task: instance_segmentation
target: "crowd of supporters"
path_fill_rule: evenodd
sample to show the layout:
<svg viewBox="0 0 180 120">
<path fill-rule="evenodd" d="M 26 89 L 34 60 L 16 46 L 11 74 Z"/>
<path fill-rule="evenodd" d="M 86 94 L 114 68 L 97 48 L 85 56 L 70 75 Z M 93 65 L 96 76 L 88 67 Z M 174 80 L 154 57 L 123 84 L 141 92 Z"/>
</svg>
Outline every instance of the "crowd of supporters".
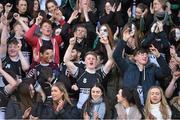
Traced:
<svg viewBox="0 0 180 120">
<path fill-rule="evenodd" d="M 92 119 L 158 119 L 180 119 L 180 35 L 180 2 L 177 0 L 0 0 L 0 119 L 83 119 L 87 120 Z"/>
</svg>

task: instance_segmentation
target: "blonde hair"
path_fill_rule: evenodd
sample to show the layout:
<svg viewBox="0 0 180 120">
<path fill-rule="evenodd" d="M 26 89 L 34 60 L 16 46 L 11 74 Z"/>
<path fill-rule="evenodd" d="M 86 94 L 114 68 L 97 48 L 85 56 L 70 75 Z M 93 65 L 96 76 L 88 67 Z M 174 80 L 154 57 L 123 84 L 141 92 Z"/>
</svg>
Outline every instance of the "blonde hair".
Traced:
<svg viewBox="0 0 180 120">
<path fill-rule="evenodd" d="M 150 100 L 151 94 L 151 90 L 155 88 L 159 89 L 161 95 L 160 106 L 160 111 L 162 115 L 163 119 L 169 119 L 172 117 L 170 116 L 169 115 L 169 111 L 167 110 L 171 110 L 170 109 L 167 102 L 165 97 L 163 93 L 163 89 L 162 91 L 161 87 L 157 86 L 152 86 L 149 90 L 148 92 L 146 101 L 145 105 L 144 109 L 145 107 L 145 117 L 146 119 L 150 119 L 148 115 L 149 115 L 151 107 L 150 109 L 151 102 L 151 98 Z"/>
<path fill-rule="evenodd" d="M 156 0 L 162 5 L 162 9 L 165 10 L 166 6 L 166 1 L 164 0 Z M 153 1 L 154 3 L 154 0 Z"/>
<path fill-rule="evenodd" d="M 58 87 L 60 91 L 64 93 L 62 97 L 63 101 L 67 101 L 72 107 L 72 104 L 69 97 L 66 89 L 63 83 L 62 82 L 58 82 L 52 85 Z"/>
</svg>

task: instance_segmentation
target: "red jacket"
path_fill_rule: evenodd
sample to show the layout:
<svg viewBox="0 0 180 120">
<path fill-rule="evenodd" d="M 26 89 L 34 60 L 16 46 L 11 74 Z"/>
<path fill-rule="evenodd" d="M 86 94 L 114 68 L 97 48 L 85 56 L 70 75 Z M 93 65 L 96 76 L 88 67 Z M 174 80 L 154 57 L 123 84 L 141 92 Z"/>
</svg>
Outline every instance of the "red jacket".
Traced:
<svg viewBox="0 0 180 120">
<path fill-rule="evenodd" d="M 26 41 L 27 41 L 29 45 L 31 45 L 33 52 L 36 47 L 36 51 L 38 52 L 39 55 L 40 50 L 41 45 L 42 47 L 42 39 L 39 37 L 35 35 L 34 36 L 35 31 L 38 26 L 35 24 L 25 33 Z M 58 64 L 59 64 L 60 58 L 60 54 L 58 53 L 60 53 L 59 49 L 59 45 L 62 43 L 62 39 L 60 35 L 56 36 L 55 36 L 51 38 L 51 41 L 53 46 L 54 58 L 54 62 Z M 39 60 L 39 58 L 37 62 L 41 61 Z M 34 61 L 34 58 L 33 59 Z"/>
</svg>

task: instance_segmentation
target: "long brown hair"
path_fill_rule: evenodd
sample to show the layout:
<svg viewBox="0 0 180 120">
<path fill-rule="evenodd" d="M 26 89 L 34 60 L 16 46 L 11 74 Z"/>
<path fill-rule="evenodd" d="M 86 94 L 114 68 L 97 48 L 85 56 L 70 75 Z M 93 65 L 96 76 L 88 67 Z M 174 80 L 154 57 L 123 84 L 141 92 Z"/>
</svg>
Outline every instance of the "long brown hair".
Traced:
<svg viewBox="0 0 180 120">
<path fill-rule="evenodd" d="M 133 37 L 135 40 L 135 44 L 136 48 L 139 48 L 140 46 L 140 42 L 138 36 L 138 34 L 136 26 L 135 27 L 135 32 Z M 132 23 L 128 23 L 124 25 L 126 26 L 123 27 L 123 29 L 121 33 L 121 37 L 123 37 L 123 34 L 125 30 L 129 28 L 130 29 L 131 29 Z"/>
<path fill-rule="evenodd" d="M 148 116 L 150 112 L 151 107 L 150 109 L 151 102 L 150 98 L 151 94 L 151 90 L 155 88 L 159 89 L 160 91 L 161 96 L 160 107 L 160 111 L 162 115 L 163 119 L 169 119 L 172 117 L 170 116 L 169 115 L 168 109 L 169 111 L 170 109 L 167 102 L 165 97 L 163 93 L 163 90 L 158 86 L 152 86 L 149 90 L 148 92 L 146 101 L 145 105 L 144 109 L 145 107 L 145 118 L 148 119 L 149 119 L 149 116 Z"/>
<path fill-rule="evenodd" d="M 113 47 L 113 34 L 111 29 L 108 24 L 102 24 L 99 29 L 103 26 L 105 26 L 107 28 L 108 34 L 108 38 L 110 46 Z"/>
<path fill-rule="evenodd" d="M 18 87 L 18 94 L 19 100 L 18 100 L 21 106 L 22 111 L 24 114 L 24 112 L 27 108 L 32 107 L 33 103 L 35 99 L 34 97 L 32 98 L 31 99 L 30 90 L 30 84 L 33 84 L 34 80 L 30 78 L 26 78 L 25 77 L 24 82 L 20 83 L 20 85 Z"/>
<path fill-rule="evenodd" d="M 68 95 L 68 93 L 63 83 L 61 82 L 57 82 L 54 84 L 52 85 L 58 87 L 59 90 L 64 93 L 62 97 L 63 101 L 64 101 L 68 102 L 72 107 L 72 104 Z"/>
</svg>

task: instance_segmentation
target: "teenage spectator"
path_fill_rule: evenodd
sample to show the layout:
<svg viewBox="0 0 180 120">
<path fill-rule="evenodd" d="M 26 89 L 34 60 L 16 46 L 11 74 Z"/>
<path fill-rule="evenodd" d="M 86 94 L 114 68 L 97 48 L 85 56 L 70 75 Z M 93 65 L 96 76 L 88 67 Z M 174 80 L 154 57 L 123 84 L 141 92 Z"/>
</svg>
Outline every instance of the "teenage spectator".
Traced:
<svg viewBox="0 0 180 120">
<path fill-rule="evenodd" d="M 146 34 L 148 30 L 149 26 L 147 23 L 147 20 L 148 8 L 145 4 L 141 3 L 140 3 L 138 4 L 137 5 L 135 13 L 135 16 L 132 16 L 132 8 L 129 8 L 127 12 L 129 18 L 128 22 L 132 23 L 137 27 L 138 35 L 138 36 L 141 41 Z M 136 18 L 133 18 L 134 17 Z"/>
<path fill-rule="evenodd" d="M 76 3 L 76 8 L 74 9 L 78 10 L 78 18 L 77 18 L 75 23 L 77 24 L 78 23 L 82 23 L 86 22 L 84 23 L 90 22 L 94 25 L 96 25 L 96 23 L 98 19 L 97 13 L 96 12 L 98 11 L 95 11 L 95 5 L 92 4 L 92 0 L 77 0 Z"/>
<path fill-rule="evenodd" d="M 41 10 L 40 12 L 40 4 L 39 0 L 33 0 L 28 3 L 29 4 L 28 7 L 28 11 L 30 11 L 32 19 L 31 20 L 29 23 L 29 26 L 33 25 L 35 22 L 36 17 L 38 17 L 38 14 L 42 11 L 44 10 Z"/>
<path fill-rule="evenodd" d="M 110 70 L 113 64 L 112 56 L 112 52 L 111 48 L 109 44 L 109 41 L 107 37 L 101 37 L 101 39 L 100 41 L 105 45 L 107 52 L 108 56 L 108 60 L 105 64 L 101 69 L 96 71 L 97 61 L 97 55 L 93 52 L 87 52 L 85 56 L 85 63 L 86 69 L 84 70 L 78 67 L 72 62 L 70 60 L 70 54 L 76 42 L 76 36 L 70 39 L 70 43 L 68 49 L 67 49 L 64 57 L 64 61 L 67 66 L 68 69 L 74 78 L 76 78 L 78 88 L 80 89 L 79 100 L 77 106 L 77 107 L 81 109 L 82 107 L 82 106 L 87 99 L 89 95 L 90 91 L 90 88 L 97 82 L 101 83 L 102 81 Z"/>
<path fill-rule="evenodd" d="M 146 98 L 148 90 L 150 87 L 156 84 L 156 80 L 159 79 L 161 80 L 169 75 L 170 75 L 170 70 L 165 60 L 160 54 L 157 49 L 153 46 L 150 48 L 150 52 L 155 55 L 160 66 L 158 67 L 153 64 L 148 64 L 148 55 L 147 51 L 141 48 L 135 50 L 133 56 L 133 58 L 134 62 L 129 60 L 129 59 L 124 58 L 124 56 L 123 52 L 125 47 L 128 42 L 127 42 L 131 36 L 130 33 L 130 28 L 128 28 L 123 31 L 123 35 L 122 40 L 120 40 L 114 52 L 113 57 L 116 63 L 122 72 L 123 76 L 123 87 L 133 88 L 137 88 L 138 92 L 140 96 L 141 102 L 143 104 Z M 144 97 L 144 101 L 143 99 Z"/>
<path fill-rule="evenodd" d="M 102 24 L 97 32 L 97 36 L 94 42 L 93 47 L 94 50 L 97 51 L 104 53 L 105 53 L 106 50 L 104 46 L 100 41 L 100 36 L 107 37 L 109 41 L 109 43 L 112 49 L 114 42 L 113 37 L 111 29 L 108 24 L 103 24 L 103 26 Z M 104 56 L 100 56 L 104 58 L 104 63 L 107 59 L 107 55 L 102 55 Z"/>
<path fill-rule="evenodd" d="M 136 90 L 134 89 L 133 89 L 124 88 L 120 89 L 117 95 L 117 98 L 118 104 L 115 105 L 117 116 L 114 116 L 118 118 L 116 119 L 135 119 L 139 120 L 143 118 L 143 115 L 142 108 L 138 94 Z"/>
<path fill-rule="evenodd" d="M 124 27 L 122 31 L 121 38 L 122 40 L 123 38 L 123 32 L 128 29 L 129 29 L 129 31 L 131 35 L 128 41 L 127 40 L 127 44 L 125 48 L 125 53 L 128 55 L 132 55 L 135 49 L 141 48 L 140 47 L 140 42 L 141 42 L 139 38 L 138 37 L 138 32 L 136 26 L 132 23 L 127 23 Z"/>
<path fill-rule="evenodd" d="M 115 33 L 117 27 L 121 28 L 123 27 L 125 23 L 124 24 L 124 19 L 122 18 L 121 7 L 121 2 L 117 5 L 111 0 L 106 0 L 105 4 L 104 5 L 104 13 L 100 16 L 99 21 L 101 25 L 104 24 L 108 24 L 112 30 L 113 33 Z"/>
<path fill-rule="evenodd" d="M 62 11 L 66 11 L 64 13 L 66 21 L 67 20 L 68 20 L 72 13 L 75 9 L 76 5 L 76 1 L 78 0 L 61 0 L 61 4 L 60 7 L 64 10 Z"/>
<path fill-rule="evenodd" d="M 50 0 L 39 0 L 40 4 L 40 8 L 41 10 L 46 11 L 47 10 L 46 3 L 46 2 Z M 61 1 L 63 0 L 54 0 L 57 2 L 57 6 L 60 6 L 61 5 Z"/>
<path fill-rule="evenodd" d="M 60 60 L 59 51 L 60 53 L 59 48 L 59 46 L 62 42 L 61 36 L 59 35 L 56 36 L 56 35 L 52 37 L 52 23 L 48 20 L 46 20 L 42 21 L 43 17 L 39 15 L 36 19 L 36 23 L 25 33 L 25 37 L 27 41 L 31 46 L 32 46 L 33 52 L 36 47 L 36 52 L 39 53 L 40 49 L 40 47 L 45 45 L 50 46 L 53 48 L 53 56 L 54 54 L 53 62 L 57 63 L 58 65 Z M 40 37 L 39 37 L 35 35 L 34 35 L 36 28 L 38 28 L 39 24 L 40 26 L 40 30 L 42 33 Z M 38 61 L 39 63 L 39 58 Z"/>
<path fill-rule="evenodd" d="M 5 117 L 4 118 L 5 114 L 5 109 L 8 103 L 9 99 L 9 98 L 11 94 L 16 88 L 18 85 L 17 81 L 9 74 L 5 71 L 2 69 L 2 64 L 0 59 L 0 71 L 1 77 L 4 77 L 8 84 L 3 87 L 0 87 L 0 119 L 4 119 Z"/>
<path fill-rule="evenodd" d="M 28 1 L 26 0 L 16 0 L 16 11 L 20 16 L 23 22 L 27 24 L 25 25 L 29 25 L 29 23 L 31 20 L 32 19 L 30 15 L 30 11 L 28 11 Z M 15 20 L 13 18 L 12 24 L 13 24 Z"/>
<path fill-rule="evenodd" d="M 54 0 L 48 0 L 46 3 L 46 7 L 48 11 L 48 15 L 47 16 L 51 21 L 53 23 L 52 26 L 53 24 L 53 29 L 57 29 L 62 27 L 65 22 L 65 17 L 63 15 L 62 11 L 58 6 L 57 2 Z"/>
<path fill-rule="evenodd" d="M 25 30 L 26 32 L 29 28 L 23 21 L 20 17 L 19 14 L 15 13 L 14 16 L 15 19 L 19 21 L 17 23 L 16 21 L 13 25 L 13 33 L 11 34 L 9 34 L 10 30 L 8 29 L 9 25 L 8 24 L 4 24 L 7 25 L 3 27 L 4 31 L 3 33 L 2 31 L 2 36 L 5 36 L 1 39 L 7 39 L 7 41 L 11 40 L 12 39 L 16 39 L 20 44 L 21 42 L 22 46 L 21 50 L 27 62 L 31 63 L 32 54 L 32 50 L 30 45 L 26 42 L 25 37 L 24 38 Z M 4 38 L 5 37 L 7 38 Z"/>
<path fill-rule="evenodd" d="M 71 16 L 69 20 L 64 25 L 61 32 L 61 35 L 64 41 L 64 50 L 66 50 L 69 44 L 69 40 L 72 36 L 72 34 L 76 35 L 76 37 L 77 41 L 75 46 L 77 46 L 81 51 L 81 58 L 84 58 L 84 55 L 87 51 L 92 50 L 95 37 L 96 37 L 95 31 L 93 30 L 95 30 L 92 24 L 87 22 L 88 23 L 82 24 L 77 24 L 75 27 L 74 31 L 72 32 L 70 32 L 71 26 L 70 26 L 73 20 L 77 18 L 77 11 L 74 11 Z"/>
<path fill-rule="evenodd" d="M 88 119 L 98 119 L 102 120 L 103 119 L 111 119 L 112 117 L 112 112 L 109 101 L 108 100 L 105 95 L 105 91 L 102 85 L 98 83 L 97 83 L 91 88 L 89 97 L 85 103 L 84 103 L 82 111 L 83 111 L 83 118 L 87 120 Z"/>
<path fill-rule="evenodd" d="M 168 38 L 168 37 L 163 28 L 163 24 L 162 21 L 157 21 L 159 22 L 154 23 L 151 28 L 151 31 L 147 36 L 141 43 L 141 46 L 146 49 L 150 47 L 152 44 L 157 48 L 160 53 L 162 53 L 165 58 L 168 58 L 169 56 L 169 51 L 170 45 L 168 41 L 169 41 Z"/>
<path fill-rule="evenodd" d="M 51 89 L 52 100 L 48 101 L 43 104 L 40 105 L 38 109 L 42 109 L 39 111 L 41 111 L 37 116 L 36 112 L 34 115 L 32 113 L 32 116 L 34 116 L 38 117 L 40 119 L 75 119 L 79 118 L 79 117 L 76 111 L 76 107 L 73 106 L 70 100 L 67 92 L 65 87 L 64 86 L 61 82 L 54 83 Z"/>
<path fill-rule="evenodd" d="M 61 76 L 65 76 L 65 79 L 60 79 L 64 81 L 60 81 L 63 82 L 66 88 L 70 98 L 73 104 L 76 104 L 78 100 L 79 96 L 79 91 L 77 90 L 79 90 L 76 86 L 76 79 L 71 76 L 71 74 L 67 68 L 66 64 L 65 63 L 61 63 L 60 66 L 60 71 L 61 75 L 60 73 Z M 81 52 L 79 48 L 78 47 L 74 47 L 71 53 L 71 55 L 70 59 L 75 65 L 81 67 L 79 68 L 85 69 L 84 60 L 83 62 L 80 58 Z"/>
<path fill-rule="evenodd" d="M 34 54 L 34 58 L 39 58 L 40 56 L 40 60 L 39 62 L 35 62 L 32 64 L 31 64 L 29 72 L 27 73 L 27 77 L 30 78 L 35 78 L 33 79 L 38 80 L 40 79 L 39 76 L 41 76 L 41 71 L 47 67 L 51 68 L 51 69 L 53 72 L 55 76 L 53 77 L 58 76 L 59 73 L 58 66 L 57 64 L 53 62 L 53 51 L 52 47 L 48 46 L 44 45 L 46 46 L 41 46 L 40 51 L 40 55 L 36 54 L 36 51 L 33 52 L 35 52 Z"/>
<path fill-rule="evenodd" d="M 0 54 L 3 64 L 3 68 L 5 68 L 11 70 L 17 75 L 24 78 L 25 74 L 24 72 L 28 70 L 29 68 L 29 64 L 28 62 L 23 55 L 21 50 L 22 46 L 22 43 L 17 41 L 18 40 L 14 38 L 12 39 L 7 41 L 8 36 L 7 35 L 8 31 L 7 30 L 7 25 L 4 25 L 3 28 L 1 39 L 1 45 L 0 50 L 1 48 L 1 54 Z"/>
<path fill-rule="evenodd" d="M 37 17 L 40 10 L 40 5 L 39 0 L 34 0 L 30 2 L 29 1 L 28 10 L 29 11 L 31 11 L 31 14 L 33 18 L 36 18 Z"/>
<path fill-rule="evenodd" d="M 180 66 L 180 59 L 177 55 L 176 50 L 175 52 L 175 47 L 173 46 L 171 46 L 170 50 L 171 58 L 169 64 L 169 65 L 171 69 L 171 74 L 172 78 L 171 76 L 170 81 L 168 81 L 169 83 L 165 91 L 165 96 L 168 98 L 172 98 L 176 96 L 179 96 L 180 88 L 180 83 L 179 78 L 180 80 L 179 76 L 180 78 L 179 64 Z"/>
<path fill-rule="evenodd" d="M 168 104 L 161 88 L 157 86 L 153 86 L 149 89 L 148 93 L 145 106 L 145 118 L 148 119 L 171 119 L 172 114 L 171 111 L 171 110 Z"/>
<path fill-rule="evenodd" d="M 32 82 L 35 80 L 30 79 L 27 79 L 23 80 L 23 82 L 19 84 L 17 91 L 18 91 L 18 97 L 16 98 L 12 98 L 12 100 L 8 103 L 5 115 L 6 120 L 7 119 L 28 119 L 32 108 L 35 103 L 35 99 L 36 93 L 33 86 L 34 83 Z"/>
<path fill-rule="evenodd" d="M 163 28 L 166 33 L 169 33 L 170 26 L 174 25 L 173 24 L 173 20 L 172 22 L 171 15 L 170 6 L 169 4 L 168 6 L 169 2 L 162 0 L 153 0 L 153 1 L 150 6 L 150 14 L 147 15 L 149 15 L 147 20 L 149 20 L 148 23 L 149 24 L 154 23 L 160 21 L 164 24 L 163 25 L 164 28 Z"/>
</svg>

